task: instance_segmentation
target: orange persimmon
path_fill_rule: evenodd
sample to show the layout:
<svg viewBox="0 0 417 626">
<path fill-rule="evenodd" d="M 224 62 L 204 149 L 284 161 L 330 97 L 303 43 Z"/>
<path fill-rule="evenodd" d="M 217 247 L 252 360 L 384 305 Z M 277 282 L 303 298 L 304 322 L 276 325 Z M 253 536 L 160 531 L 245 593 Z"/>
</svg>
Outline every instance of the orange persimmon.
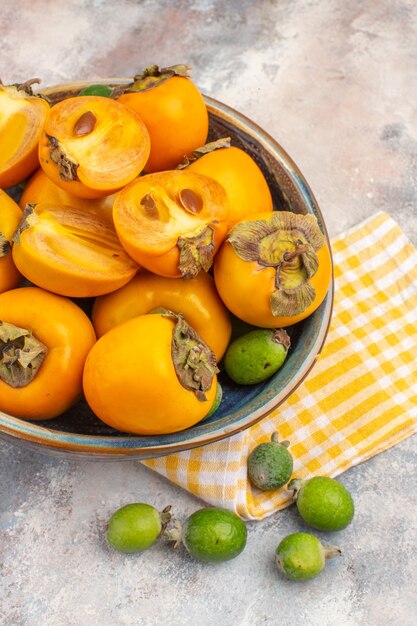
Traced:
<svg viewBox="0 0 417 626">
<path fill-rule="evenodd" d="M 7 86 L 0 84 L 0 187 L 7 188 L 17 184 L 22 181 L 35 170 L 39 163 L 38 156 L 38 145 L 42 128 L 49 111 L 50 107 L 46 100 L 33 94 L 30 85 L 37 80 L 25 83 Z"/>
<path fill-rule="evenodd" d="M 145 268 L 161 276 L 191 278 L 197 275 L 200 270 L 208 271 L 212 264 L 213 257 L 227 233 L 228 203 L 223 187 L 213 179 L 188 171 L 173 170 L 151 174 L 140 177 L 128 185 L 116 195 L 113 211 L 113 220 L 118 237 L 129 255 Z"/>
<path fill-rule="evenodd" d="M 84 394 L 89 405 L 96 415 L 107 424 L 122 431 L 144 435 L 165 434 L 182 430 L 202 420 L 210 410 L 215 399 L 217 384 L 215 356 L 183 318 L 173 318 L 159 314 L 152 314 L 135 317 L 113 328 L 99 339 L 91 350 L 86 360 L 83 379 Z"/>
<path fill-rule="evenodd" d="M 328 244 L 318 225 L 316 218 L 311 214 L 303 215 L 285 211 L 276 211 L 272 213 L 261 213 L 254 216 L 252 220 L 243 220 L 232 229 L 215 259 L 214 274 L 217 291 L 228 309 L 239 318 L 252 325 L 267 328 L 285 327 L 297 323 L 312 314 L 325 298 L 332 277 L 332 263 Z"/>
<path fill-rule="evenodd" d="M 13 199 L 0 189 L 0 293 L 16 287 L 22 279 L 21 275 L 14 264 L 12 256 L 12 238 L 18 226 L 22 216 L 19 206 L 15 203 Z"/>
<path fill-rule="evenodd" d="M 96 298 L 92 312 L 92 319 L 98 338 L 114 327 L 136 316 L 150 313 L 156 309 L 162 308 L 182 315 L 214 352 L 218 361 L 221 359 L 229 343 L 231 335 L 231 326 L 230 315 L 217 294 L 213 279 L 205 272 L 201 272 L 194 278 L 187 280 L 179 278 L 167 278 L 153 274 L 142 269 L 128 284 L 118 290 L 106 295 Z"/>
<path fill-rule="evenodd" d="M 0 295 L 0 410 L 17 417 L 30 420 L 41 420 L 53 418 L 67 410 L 82 395 L 82 374 L 86 357 L 95 342 L 95 335 L 93 327 L 87 315 L 72 301 L 35 287 L 25 287 L 7 291 Z"/>
<path fill-rule="evenodd" d="M 184 156 L 191 153 L 195 149 L 205 143 L 208 133 L 208 112 L 202 96 L 198 89 L 190 79 L 187 66 L 181 65 L 160 69 L 155 64 L 144 70 L 142 74 L 135 76 L 133 84 L 129 86 L 125 93 L 119 97 L 118 101 L 134 110 L 141 118 L 149 131 L 151 142 L 151 148 L 149 158 L 144 168 L 147 173 L 172 169 L 181 161 Z"/>
<path fill-rule="evenodd" d="M 95 213 L 100 216 L 112 221 L 112 210 L 115 196 L 114 194 L 100 198 L 94 199 L 87 199 L 74 196 L 55 184 L 45 173 L 40 167 L 27 182 L 19 202 L 21 208 L 23 211 L 27 204 L 46 204 L 60 206 L 64 205 L 69 206 L 75 209 L 80 209 Z"/>
<path fill-rule="evenodd" d="M 133 180 L 141 172 L 149 154 L 150 146 L 149 134 L 144 124 L 135 112 L 112 99 L 98 96 L 79 96 L 63 100 L 51 108 L 42 132 L 39 145 L 39 159 L 42 168 L 52 181 L 72 195 L 84 198 L 98 198 L 115 192 Z"/>
<path fill-rule="evenodd" d="M 273 211 L 273 203 L 268 184 L 260 168 L 251 156 L 241 149 L 230 145 L 230 139 L 226 138 L 213 142 L 194 152 L 194 157 L 185 160 L 183 165 L 179 165 L 186 170 L 207 176 L 217 180 L 224 188 L 229 202 L 229 228 L 239 221 L 252 217 L 255 213 Z"/>
<path fill-rule="evenodd" d="M 119 288 L 131 280 L 137 271 L 139 266 L 125 252 L 118 239 L 113 226 L 109 220 L 98 216 L 93 212 L 66 206 L 42 204 L 28 204 L 24 210 L 21 222 L 15 236 L 12 252 L 15 265 L 26 278 L 36 285 L 61 295 L 72 297 L 90 297 L 104 294 Z"/>
</svg>

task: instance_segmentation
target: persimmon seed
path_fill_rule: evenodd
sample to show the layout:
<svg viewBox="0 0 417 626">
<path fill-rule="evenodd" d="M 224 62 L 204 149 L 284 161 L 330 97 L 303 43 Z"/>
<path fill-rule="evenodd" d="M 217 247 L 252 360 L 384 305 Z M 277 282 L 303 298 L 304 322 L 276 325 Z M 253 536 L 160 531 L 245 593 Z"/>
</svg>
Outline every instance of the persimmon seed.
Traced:
<svg viewBox="0 0 417 626">
<path fill-rule="evenodd" d="M 86 135 L 92 132 L 95 126 L 96 122 L 96 117 L 93 112 L 89 110 L 84 113 L 81 116 L 75 124 L 73 131 L 74 135 Z"/>
<path fill-rule="evenodd" d="M 159 213 L 157 208 L 156 203 L 152 195 L 148 193 L 141 199 L 140 203 L 143 207 L 148 217 L 152 219 L 158 219 Z"/>
<path fill-rule="evenodd" d="M 200 195 L 196 193 L 191 189 L 185 189 L 181 190 L 179 194 L 179 199 L 184 209 L 188 212 L 192 214 L 198 214 L 203 208 L 203 200 Z"/>
</svg>

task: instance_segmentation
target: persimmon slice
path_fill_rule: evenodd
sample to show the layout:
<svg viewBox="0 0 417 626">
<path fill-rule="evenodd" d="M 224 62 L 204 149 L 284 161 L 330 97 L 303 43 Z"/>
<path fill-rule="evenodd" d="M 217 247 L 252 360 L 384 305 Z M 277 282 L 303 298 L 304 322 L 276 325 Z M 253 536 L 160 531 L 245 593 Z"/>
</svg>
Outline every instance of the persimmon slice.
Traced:
<svg viewBox="0 0 417 626">
<path fill-rule="evenodd" d="M 60 295 L 72 297 L 89 297 L 108 293 L 126 284 L 137 272 L 138 266 L 124 251 L 110 222 L 105 218 L 98 217 L 95 213 L 70 207 L 44 204 L 32 205 L 28 204 L 24 211 L 21 223 L 14 236 L 13 257 L 16 266 L 23 275 L 36 285 Z"/>
<path fill-rule="evenodd" d="M 41 166 L 47 175 L 58 185 L 75 196 L 91 198 L 107 195 L 123 187 L 135 178 L 142 170 L 147 160 L 150 149 L 150 141 L 148 132 L 143 122 L 134 111 L 111 99 L 98 96 L 82 96 L 65 99 L 53 107 L 46 121 L 39 147 L 39 155 Z"/>
<path fill-rule="evenodd" d="M 50 107 L 46 100 L 31 94 L 18 86 L 4 86 L 0 84 L 0 187 L 7 188 L 17 184 L 22 181 L 35 170 L 38 165 L 38 144 L 44 122 L 48 114 Z"/>
</svg>

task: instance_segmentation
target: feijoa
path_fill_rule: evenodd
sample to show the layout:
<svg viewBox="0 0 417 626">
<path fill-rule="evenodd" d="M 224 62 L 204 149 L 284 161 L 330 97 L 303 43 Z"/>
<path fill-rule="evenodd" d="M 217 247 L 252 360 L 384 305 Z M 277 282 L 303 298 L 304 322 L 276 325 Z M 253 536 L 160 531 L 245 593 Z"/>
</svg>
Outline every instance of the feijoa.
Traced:
<svg viewBox="0 0 417 626">
<path fill-rule="evenodd" d="M 92 96 L 111 97 L 113 92 L 112 88 L 106 85 L 100 84 L 94 84 L 86 87 L 81 90 L 78 95 L 81 96 Z"/>
<path fill-rule="evenodd" d="M 305 522 L 312 527 L 324 531 L 337 531 L 346 528 L 352 520 L 354 515 L 354 503 L 351 494 L 343 485 L 333 478 L 322 476 L 316 476 L 308 480 L 294 479 L 288 484 L 288 490 L 294 490 L 294 496 L 299 513 Z"/>
<path fill-rule="evenodd" d="M 216 395 L 213 403 L 211 408 L 204 419 L 205 419 L 213 415 L 220 405 L 223 395 L 223 391 L 221 386 L 219 382 L 217 381 Z"/>
<path fill-rule="evenodd" d="M 328 546 L 324 545 L 314 536 L 308 533 L 299 532 L 288 535 L 280 542 L 276 550 L 275 557 L 276 566 L 283 575 L 292 580 L 298 581 L 311 579 L 317 576 L 324 568 L 326 560 L 341 554 L 340 549 L 334 546 Z"/>
<path fill-rule="evenodd" d="M 245 524 L 238 515 L 226 509 L 211 507 L 196 510 L 186 521 L 183 525 L 175 519 L 174 528 L 164 533 L 167 538 L 175 541 L 176 548 L 181 542 L 190 554 L 198 560 L 216 562 L 229 560 L 238 556 L 245 547 L 247 539 L 247 529 Z"/>
<path fill-rule="evenodd" d="M 153 545 L 171 518 L 170 506 L 166 507 L 161 513 L 153 506 L 145 503 L 131 503 L 120 508 L 114 512 L 109 521 L 106 536 L 108 543 L 116 550 L 127 553 L 139 552 L 145 550 Z"/>
<path fill-rule="evenodd" d="M 234 340 L 229 346 L 224 357 L 224 366 L 227 373 L 232 380 L 238 384 L 247 385 L 259 383 L 267 379 L 277 372 L 284 362 L 290 347 L 290 337 L 284 329 L 255 329 Z"/>
<path fill-rule="evenodd" d="M 252 484 L 262 490 L 271 490 L 280 488 L 288 482 L 291 476 L 293 469 L 293 459 L 288 449 L 289 441 L 280 442 L 278 432 L 274 432 L 271 437 L 271 441 L 260 444 L 253 449 L 248 458 L 248 474 Z"/>
</svg>

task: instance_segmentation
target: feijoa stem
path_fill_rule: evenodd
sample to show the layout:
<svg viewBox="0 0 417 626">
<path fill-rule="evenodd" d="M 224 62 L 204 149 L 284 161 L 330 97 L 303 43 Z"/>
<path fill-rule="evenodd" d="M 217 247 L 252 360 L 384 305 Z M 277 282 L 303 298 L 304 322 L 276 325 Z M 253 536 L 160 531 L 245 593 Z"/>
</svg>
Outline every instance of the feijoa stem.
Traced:
<svg viewBox="0 0 417 626">
<path fill-rule="evenodd" d="M 325 558 L 326 560 L 339 556 L 341 556 L 342 552 L 340 548 L 336 546 L 322 544 L 322 545 L 324 552 Z"/>
<path fill-rule="evenodd" d="M 281 445 L 285 447 L 289 447 L 290 443 L 288 440 L 280 441 L 278 431 L 276 431 L 272 433 L 271 438 L 271 442 Z"/>
<path fill-rule="evenodd" d="M 307 481 L 304 479 L 300 479 L 294 478 L 288 483 L 287 490 L 292 491 L 290 490 L 294 491 L 293 496 L 293 497 L 295 501 L 300 490 Z"/>
<path fill-rule="evenodd" d="M 182 525 L 180 521 L 176 519 L 173 520 L 174 527 L 168 530 L 164 528 L 163 536 L 169 540 L 174 542 L 174 548 L 178 548 L 182 542 L 182 538 L 183 530 Z"/>
<path fill-rule="evenodd" d="M 168 504 L 160 513 L 161 525 L 161 529 L 160 536 L 164 533 L 166 528 L 171 520 L 172 516 L 171 510 L 173 506 L 169 505 Z"/>
</svg>

